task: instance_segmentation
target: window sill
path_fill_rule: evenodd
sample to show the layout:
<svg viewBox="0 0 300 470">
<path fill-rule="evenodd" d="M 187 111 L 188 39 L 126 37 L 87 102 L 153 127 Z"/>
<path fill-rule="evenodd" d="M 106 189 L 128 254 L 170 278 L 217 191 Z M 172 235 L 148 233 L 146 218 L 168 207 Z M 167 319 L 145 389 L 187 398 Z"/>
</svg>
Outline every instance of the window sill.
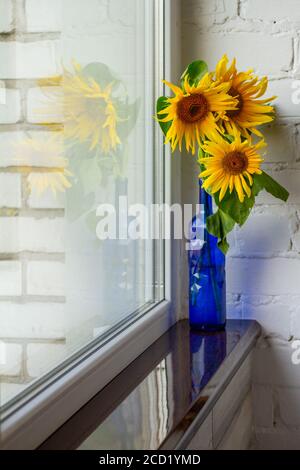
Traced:
<svg viewBox="0 0 300 470">
<path fill-rule="evenodd" d="M 213 410 L 223 394 L 235 379 L 242 365 L 251 360 L 249 355 L 260 333 L 260 328 L 257 322 L 244 320 L 229 320 L 225 333 L 210 334 L 190 333 L 188 321 L 180 321 L 152 345 L 56 432 L 40 446 L 40 449 L 118 449 L 122 450 L 143 449 L 187 449 L 201 428 L 208 424 Z M 217 442 L 221 442 L 225 424 L 221 422 L 216 436 L 210 436 Z M 245 380 L 245 395 L 250 381 L 250 366 L 246 368 L 248 376 Z M 237 397 L 230 397 L 233 403 L 231 411 L 239 404 Z"/>
</svg>

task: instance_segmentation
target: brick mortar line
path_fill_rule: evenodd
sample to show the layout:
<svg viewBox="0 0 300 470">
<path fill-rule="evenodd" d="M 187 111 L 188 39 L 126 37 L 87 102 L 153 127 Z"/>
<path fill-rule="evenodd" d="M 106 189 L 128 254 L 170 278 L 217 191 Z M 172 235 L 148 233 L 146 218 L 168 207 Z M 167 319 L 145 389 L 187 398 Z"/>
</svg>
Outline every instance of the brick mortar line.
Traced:
<svg viewBox="0 0 300 470">
<path fill-rule="evenodd" d="M 55 173 L 60 172 L 66 168 L 62 166 L 61 167 L 53 166 L 39 166 L 33 165 L 35 166 L 27 165 L 11 165 L 4 167 L 0 167 L 0 173 L 18 173 L 27 175 L 30 173 L 37 172 L 41 173 L 42 172 Z"/>
<path fill-rule="evenodd" d="M 26 345 L 34 343 L 43 344 L 65 344 L 66 342 L 66 338 L 64 337 L 47 338 L 43 337 L 33 337 L 35 338 L 23 336 L 22 338 L 18 337 L 10 337 L 0 336 L 0 341 L 3 342 L 11 344 L 15 344 Z"/>
<path fill-rule="evenodd" d="M 0 220 L 2 216 L 3 217 L 18 217 L 35 218 L 36 220 L 46 218 L 54 219 L 55 218 L 64 218 L 65 214 L 65 210 L 63 209 L 41 208 L 42 209 L 32 208 L 20 208 L 13 208 L 9 207 L 9 208 L 2 207 L 1 209 L 12 211 L 13 211 L 13 215 L 6 215 L 0 216 Z"/>
<path fill-rule="evenodd" d="M 23 252 L 13 253 L 1 253 L 0 251 L 0 261 L 18 260 L 23 261 L 21 260 L 34 261 L 54 261 L 65 262 L 65 252 L 57 252 L 49 253 L 41 252 L 21 251 Z"/>
<path fill-rule="evenodd" d="M 27 295 L 19 296 L 8 296 L 0 295 L 0 302 L 24 303 L 24 304 L 29 303 L 52 303 L 65 304 L 66 300 L 65 296 L 37 295 L 33 295 L 25 294 Z"/>
<path fill-rule="evenodd" d="M 10 124 L 3 124 L 5 123 L 0 124 L 0 132 L 14 132 L 18 131 L 19 132 L 30 132 L 34 131 L 39 132 L 61 132 L 65 129 L 62 123 L 50 123 L 46 125 L 41 124 L 37 123 L 32 123 L 25 121 L 21 121 L 16 123 Z M 299 123 L 300 125 L 300 118 Z"/>
<path fill-rule="evenodd" d="M 34 44 L 38 42 L 51 41 L 59 40 L 62 34 L 60 31 L 54 32 L 49 31 L 43 32 L 37 32 L 15 31 L 11 31 L 13 32 L 0 33 L 0 42 L 5 43 L 20 42 L 25 44 L 30 43 Z"/>
</svg>

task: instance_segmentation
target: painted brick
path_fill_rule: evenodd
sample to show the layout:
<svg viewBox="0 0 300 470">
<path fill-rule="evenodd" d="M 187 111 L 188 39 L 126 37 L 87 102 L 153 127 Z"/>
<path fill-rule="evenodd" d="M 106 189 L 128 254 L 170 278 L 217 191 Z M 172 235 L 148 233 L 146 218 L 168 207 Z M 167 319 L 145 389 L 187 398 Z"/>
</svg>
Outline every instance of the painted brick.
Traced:
<svg viewBox="0 0 300 470">
<path fill-rule="evenodd" d="M 21 262 L 16 261 L 0 261 L 0 296 L 12 296 L 16 295 L 17 296 L 21 295 L 22 289 Z"/>
<path fill-rule="evenodd" d="M 0 19 L 0 33 L 7 33 L 12 31 L 13 29 L 13 11 L 12 0 L 0 0 L 0 10 L 1 14 Z"/>
<path fill-rule="evenodd" d="M 260 429 L 256 431 L 257 450 L 274 450 L 276 451 L 281 450 L 299 450 L 300 432 L 296 430 L 282 429 Z"/>
<path fill-rule="evenodd" d="M 63 296 L 65 292 L 64 291 L 64 268 L 65 266 L 63 262 L 37 261 L 32 261 L 28 263 L 27 274 L 27 293 L 33 295 L 44 295 Z"/>
<path fill-rule="evenodd" d="M 20 374 L 21 365 L 22 347 L 18 344 L 10 343 L 0 340 L 0 375 L 5 375 L 12 376 Z"/>
<path fill-rule="evenodd" d="M 298 230 L 298 231 L 293 237 L 293 243 L 294 247 L 298 252 L 299 254 L 300 252 L 300 230 Z"/>
<path fill-rule="evenodd" d="M 1 59 L 0 66 L 0 79 L 34 79 L 52 76 L 60 73 L 60 66 L 61 56 L 60 54 L 59 41 L 51 41 L 29 42 L 4 42 L 0 43 L 0 55 Z"/>
<path fill-rule="evenodd" d="M 37 131 L 24 132 L 20 131 L 12 131 L 8 132 L 0 132 L 0 167 L 15 166 L 52 167 L 56 167 L 60 166 L 55 158 L 56 156 L 46 148 L 42 151 L 44 142 L 48 142 L 52 133 L 49 132 Z M 64 156 L 63 151 L 63 139 L 61 135 L 57 133 L 55 133 L 58 137 L 58 149 L 61 149 L 60 156 Z M 26 139 L 31 138 L 37 145 L 33 148 L 28 148 L 23 145 Z"/>
<path fill-rule="evenodd" d="M 21 197 L 21 175 L 19 174 L 4 173 L 0 173 L 0 207 L 18 208 L 21 207 L 22 202 Z"/>
<path fill-rule="evenodd" d="M 292 38 L 283 36 L 279 37 L 273 36 L 243 33 L 219 34 L 216 41 L 216 35 L 211 33 L 205 34 L 197 34 L 197 29 L 190 25 L 184 29 L 183 41 L 184 43 L 184 66 L 200 57 L 208 62 L 209 68 L 213 70 L 218 62 L 225 52 L 231 55 L 229 58 L 237 57 L 237 68 L 247 70 L 251 67 L 259 74 L 265 74 L 277 76 L 291 69 L 293 55 Z M 276 54 L 270 61 L 270 50 L 276 50 Z M 247 53 L 245 53 L 245 45 L 247 45 Z"/>
<path fill-rule="evenodd" d="M 272 388 L 266 386 L 254 385 L 252 391 L 253 402 L 256 404 L 253 406 L 254 420 L 256 426 L 265 427 L 273 427 L 273 397 Z"/>
<path fill-rule="evenodd" d="M 300 387 L 300 365 L 296 365 L 292 363 L 292 355 L 295 351 L 291 346 L 291 344 L 283 341 L 279 343 L 272 343 L 272 347 L 262 348 L 256 348 L 253 372 L 253 377 L 254 383 L 268 385 L 286 387 Z"/>
<path fill-rule="evenodd" d="M 49 188 L 40 195 L 37 189 L 33 188 L 30 195 L 28 199 L 28 203 L 29 207 L 33 208 L 56 209 L 60 209 L 65 207 L 65 193 L 59 193 L 55 194 Z"/>
<path fill-rule="evenodd" d="M 277 301 L 274 301 L 267 304 L 262 304 L 252 303 L 251 300 L 247 301 L 243 301 L 243 318 L 248 319 L 254 319 L 258 321 L 262 327 L 263 334 L 268 336 L 272 335 L 280 337 L 286 340 L 290 338 L 291 333 L 290 320 L 290 312 L 291 308 L 288 301 L 283 299 L 282 300 L 278 299 Z"/>
<path fill-rule="evenodd" d="M 37 88 L 33 88 L 28 91 L 27 98 L 27 118 L 28 122 L 33 123 L 59 123 L 63 122 L 63 113 L 58 101 L 57 97 L 60 91 L 59 87 L 41 87 Z"/>
<path fill-rule="evenodd" d="M 289 191 L 290 195 L 289 194 L 288 204 L 300 204 L 300 169 L 286 169 L 279 171 L 272 171 L 268 170 L 268 173 Z M 279 204 L 284 205 L 285 203 L 275 198 L 270 194 L 263 190 L 258 196 L 256 200 L 258 204 Z"/>
<path fill-rule="evenodd" d="M 276 112 L 278 117 L 300 117 L 300 90 L 298 85 L 298 81 L 292 79 L 286 78 L 288 79 L 276 80 L 270 80 L 268 88 L 268 96 L 277 96 L 276 100 L 274 101 Z M 295 89 L 295 84 L 297 86 Z"/>
<path fill-rule="evenodd" d="M 25 10 L 26 16 L 26 23 L 28 32 L 51 32 L 60 31 L 62 28 L 62 7 L 61 0 L 26 0 Z"/>
<path fill-rule="evenodd" d="M 57 218 L 51 219 L 47 218 L 35 219 L 28 217 L 2 217 L 0 220 L 0 251 L 3 253 L 13 253 L 22 251 L 43 252 L 64 252 L 64 222 L 63 218 Z"/>
<path fill-rule="evenodd" d="M 41 303 L 37 302 L 31 303 L 0 302 L 0 326 L 1 336 L 7 338 L 29 338 L 52 339 L 60 339 L 65 337 L 65 304 L 46 302 Z"/>
<path fill-rule="evenodd" d="M 284 163 L 293 161 L 295 156 L 295 148 L 296 144 L 295 139 L 296 130 L 294 126 L 290 125 L 280 125 L 275 122 L 263 128 L 263 132 L 267 145 L 266 152 L 264 156 L 264 161 L 268 163 Z"/>
<path fill-rule="evenodd" d="M 41 344 L 33 343 L 27 345 L 27 367 L 29 375 L 33 377 L 39 377 L 47 372 L 60 363 L 66 358 L 68 354 L 68 350 L 65 344 Z"/>
<path fill-rule="evenodd" d="M 257 19 L 267 21 L 279 21 L 284 19 L 288 19 L 290 21 L 300 21 L 300 15 L 299 4 L 298 0 L 286 0 L 283 2 L 280 0 L 247 0 L 246 2 L 242 2 L 241 16 L 246 19 Z"/>
<path fill-rule="evenodd" d="M 237 0 L 202 0 L 200 3 L 199 0 L 190 0 L 182 2 L 182 11 L 183 21 L 189 23 L 195 23 L 199 25 L 208 27 L 215 23 L 222 23 L 227 19 L 233 17 L 237 14 Z"/>
<path fill-rule="evenodd" d="M 299 294 L 300 263 L 300 259 L 284 258 L 248 259 L 228 258 L 227 269 L 227 287 L 229 292 L 234 293 L 240 293 L 252 295 L 272 295 Z"/>
<path fill-rule="evenodd" d="M 291 315 L 291 335 L 296 339 L 300 339 L 300 299 L 298 298 L 295 299 L 296 306 L 293 310 L 293 311 Z"/>
<path fill-rule="evenodd" d="M 0 104 L 0 124 L 12 124 L 16 123 L 20 120 L 21 116 L 21 112 L 20 91 L 13 89 L 8 89 L 2 88 Z"/>
<path fill-rule="evenodd" d="M 291 236 L 289 228 L 289 218 L 288 214 L 282 211 L 274 211 L 272 212 L 267 208 L 260 213 L 253 213 L 249 218 L 243 227 L 239 228 L 236 232 L 237 241 L 241 253 L 247 253 L 248 256 L 254 254 L 274 255 L 279 252 L 283 252 L 289 250 Z"/>
<path fill-rule="evenodd" d="M 278 403 L 279 401 L 280 416 L 283 422 L 287 426 L 291 426 L 295 427 L 300 425 L 300 388 L 277 388 Z"/>
</svg>

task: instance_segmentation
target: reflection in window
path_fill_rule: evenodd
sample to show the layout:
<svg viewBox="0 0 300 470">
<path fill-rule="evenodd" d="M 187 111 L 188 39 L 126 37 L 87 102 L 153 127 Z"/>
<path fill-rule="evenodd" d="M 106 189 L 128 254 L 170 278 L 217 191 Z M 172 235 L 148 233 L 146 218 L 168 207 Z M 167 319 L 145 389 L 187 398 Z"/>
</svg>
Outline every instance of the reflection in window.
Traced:
<svg viewBox="0 0 300 470">
<path fill-rule="evenodd" d="M 148 449 L 157 449 L 167 436 L 169 415 L 168 406 L 168 384 L 166 364 L 165 358 L 147 377 L 121 404 L 80 446 L 80 450 L 100 450 L 104 449 L 117 450 Z"/>
<path fill-rule="evenodd" d="M 100 204 L 112 204 L 118 212 L 119 196 L 126 196 L 129 204 L 150 204 L 155 202 L 152 143 L 153 89 L 154 80 L 152 44 L 153 2 L 136 0 L 89 0 L 89 8 L 80 0 L 54 0 L 50 2 L 36 2 L 34 11 L 19 1 L 14 13 L 18 36 L 17 42 L 13 31 L 7 31 L 9 56 L 2 57 L 0 99 L 0 175 L 1 183 L 0 216 L 0 407 L 47 372 L 94 339 L 111 330 L 116 325 L 161 300 L 161 295 L 154 292 L 154 285 L 162 285 L 162 279 L 153 278 L 162 270 L 153 268 L 153 245 L 147 240 L 99 240 L 96 229 L 100 219 L 97 210 Z M 161 430 L 154 431 L 163 433 L 164 425 L 161 420 Z"/>
</svg>

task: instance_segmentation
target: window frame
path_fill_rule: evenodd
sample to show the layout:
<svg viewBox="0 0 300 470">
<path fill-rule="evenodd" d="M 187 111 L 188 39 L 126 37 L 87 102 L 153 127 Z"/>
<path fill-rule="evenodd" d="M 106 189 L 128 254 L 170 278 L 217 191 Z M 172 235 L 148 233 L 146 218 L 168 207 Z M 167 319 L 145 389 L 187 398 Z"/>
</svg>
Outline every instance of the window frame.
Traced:
<svg viewBox="0 0 300 470">
<path fill-rule="evenodd" d="M 75 365 L 55 376 L 51 375 L 32 395 L 26 396 L 7 412 L 1 424 L 0 435 L 0 449 L 35 449 L 64 423 L 108 383 L 175 323 L 185 317 L 181 307 L 181 290 L 180 275 L 183 252 L 181 240 L 165 240 L 164 259 L 165 299 L 156 305 L 150 310 L 134 319 L 131 324 L 122 326 L 105 340 L 100 343 L 96 341 L 94 346 L 78 357 Z M 180 0 L 153 0 L 155 7 L 155 54 L 155 93 L 155 98 L 164 94 L 164 86 L 161 81 L 162 77 L 177 80 L 180 62 Z M 181 164 L 179 158 L 170 158 L 169 146 L 163 146 L 163 138 L 157 125 L 154 132 L 154 146 L 158 158 L 164 158 L 163 182 L 164 186 L 164 202 L 170 204 L 181 202 Z"/>
</svg>

